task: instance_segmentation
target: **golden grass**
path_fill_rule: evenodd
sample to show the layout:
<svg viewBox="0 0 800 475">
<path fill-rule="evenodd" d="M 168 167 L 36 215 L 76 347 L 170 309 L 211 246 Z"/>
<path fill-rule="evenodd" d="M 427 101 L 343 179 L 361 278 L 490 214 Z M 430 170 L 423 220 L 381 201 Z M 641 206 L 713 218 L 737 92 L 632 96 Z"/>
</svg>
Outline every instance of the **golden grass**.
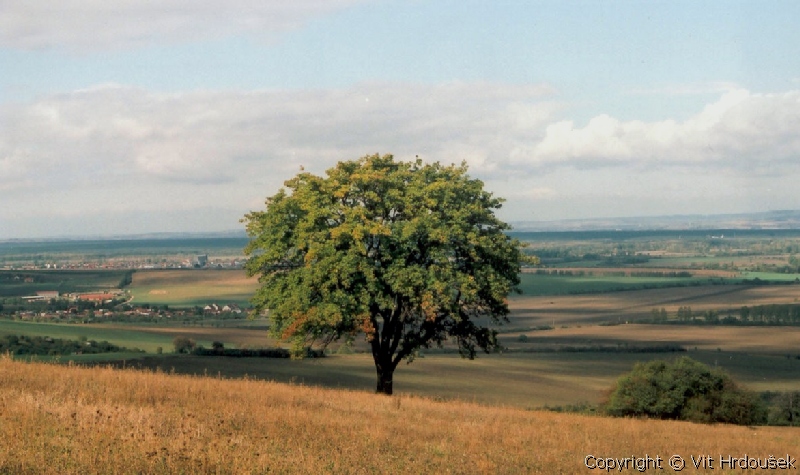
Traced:
<svg viewBox="0 0 800 475">
<path fill-rule="evenodd" d="M 22 363 L 3 358 L 0 367 L 0 473 L 58 473 L 63 474 L 138 473 L 519 473 L 568 474 L 585 472 L 584 459 L 589 454 L 601 457 L 659 456 L 713 454 L 768 456 L 799 455 L 800 431 L 792 428 L 752 428 L 671 422 L 613 419 L 526 411 L 512 408 L 487 407 L 464 402 L 438 402 L 416 397 L 389 398 L 368 393 L 295 386 L 259 381 L 214 379 L 132 371 Z M 715 469 L 691 473 L 719 473 Z"/>
</svg>

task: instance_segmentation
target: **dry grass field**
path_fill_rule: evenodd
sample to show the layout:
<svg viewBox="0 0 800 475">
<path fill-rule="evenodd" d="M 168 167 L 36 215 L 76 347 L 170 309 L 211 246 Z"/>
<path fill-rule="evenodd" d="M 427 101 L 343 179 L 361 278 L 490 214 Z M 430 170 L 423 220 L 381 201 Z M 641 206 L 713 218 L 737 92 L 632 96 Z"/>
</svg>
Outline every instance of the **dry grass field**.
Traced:
<svg viewBox="0 0 800 475">
<path fill-rule="evenodd" d="M 230 380 L 104 368 L 85 368 L 15 362 L 3 357 L 0 366 L 0 473 L 29 474 L 142 474 L 359 473 L 568 474 L 592 472 L 583 465 L 588 454 L 599 458 L 660 457 L 662 470 L 651 468 L 647 473 L 673 473 L 666 461 L 676 453 L 686 459 L 689 473 L 729 473 L 716 462 L 713 469 L 694 470 L 690 456 L 777 457 L 800 456 L 800 432 L 797 428 L 747 427 L 593 417 L 484 406 L 466 402 L 440 402 L 418 397 L 386 397 L 363 392 L 315 388 L 251 380 Z"/>
</svg>

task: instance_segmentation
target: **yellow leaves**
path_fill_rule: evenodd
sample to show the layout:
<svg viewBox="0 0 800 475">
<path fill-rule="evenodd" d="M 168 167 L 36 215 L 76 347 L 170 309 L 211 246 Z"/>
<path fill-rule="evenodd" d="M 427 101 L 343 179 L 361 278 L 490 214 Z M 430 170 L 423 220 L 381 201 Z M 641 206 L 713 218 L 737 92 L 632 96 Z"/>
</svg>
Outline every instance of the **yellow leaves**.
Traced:
<svg viewBox="0 0 800 475">
<path fill-rule="evenodd" d="M 287 340 L 299 334 L 303 330 L 301 330 L 308 319 L 308 315 L 301 312 L 294 312 L 292 315 L 292 319 L 291 323 L 284 328 L 281 334 L 281 338 Z"/>
<path fill-rule="evenodd" d="M 306 265 L 308 265 L 314 262 L 317 256 L 317 250 L 314 248 L 309 248 L 304 257 L 304 261 Z"/>
<path fill-rule="evenodd" d="M 372 340 L 375 336 L 375 329 L 369 314 L 365 313 L 357 316 L 356 320 L 359 324 L 360 331 L 364 333 L 368 342 Z"/>
<path fill-rule="evenodd" d="M 434 301 L 433 295 L 429 293 L 425 293 L 422 298 L 420 304 L 420 310 L 426 321 L 434 322 L 438 313 L 438 308 Z"/>
</svg>

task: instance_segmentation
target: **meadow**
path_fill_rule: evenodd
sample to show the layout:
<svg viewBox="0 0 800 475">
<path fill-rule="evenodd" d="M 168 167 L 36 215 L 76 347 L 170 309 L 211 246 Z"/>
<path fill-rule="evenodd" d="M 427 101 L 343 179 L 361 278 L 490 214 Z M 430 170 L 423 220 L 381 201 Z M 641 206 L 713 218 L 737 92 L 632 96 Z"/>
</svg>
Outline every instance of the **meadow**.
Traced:
<svg viewBox="0 0 800 475">
<path fill-rule="evenodd" d="M 120 474 L 377 473 L 494 473 L 571 474 L 585 471 L 599 458 L 649 457 L 660 462 L 651 462 L 648 473 L 674 473 L 667 461 L 676 454 L 682 456 L 692 473 L 729 473 L 739 470 L 720 470 L 719 456 L 797 458 L 800 436 L 796 428 L 702 425 L 684 422 L 606 418 L 489 406 L 462 401 L 440 401 L 409 395 L 388 397 L 367 392 L 242 379 L 184 376 L 160 372 L 23 363 L 0 357 L 0 441 L 0 473 Z M 715 467 L 695 470 L 690 457 L 713 455 Z"/>
<path fill-rule="evenodd" d="M 133 298 L 132 303 L 138 304 L 145 303 L 155 305 L 168 305 L 172 307 L 181 307 L 202 306 L 214 303 L 222 305 L 233 303 L 245 307 L 249 305 L 249 301 L 258 286 L 257 278 L 248 278 L 244 270 L 220 270 L 204 269 L 202 270 L 142 270 L 135 272 L 129 290 Z"/>
<path fill-rule="evenodd" d="M 84 338 L 100 341 L 108 341 L 119 346 L 141 349 L 154 354 L 160 346 L 165 351 L 172 351 L 172 337 L 167 333 L 156 333 L 144 330 L 136 327 L 98 324 L 65 324 L 17 321 L 13 321 L 5 319 L 0 319 L 0 335 L 26 335 L 76 340 Z M 206 344 L 210 345 L 211 340 Z"/>
</svg>

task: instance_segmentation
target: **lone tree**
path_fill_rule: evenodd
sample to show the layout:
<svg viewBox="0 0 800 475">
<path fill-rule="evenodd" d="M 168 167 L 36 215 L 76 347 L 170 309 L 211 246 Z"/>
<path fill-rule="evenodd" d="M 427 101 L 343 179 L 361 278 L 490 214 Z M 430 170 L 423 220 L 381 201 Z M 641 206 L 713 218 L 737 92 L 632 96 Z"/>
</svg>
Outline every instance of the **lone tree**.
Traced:
<svg viewBox="0 0 800 475">
<path fill-rule="evenodd" d="M 266 211 L 253 211 L 243 218 L 251 240 L 244 252 L 249 256 L 246 268 L 250 276 L 259 275 L 261 285 L 252 300 L 255 315 L 269 309 L 272 335 L 292 341 L 294 354 L 302 356 L 305 347 L 319 342 L 322 346 L 341 338 L 351 340 L 363 331 L 370 346 L 377 373 L 377 393 L 392 394 L 392 376 L 400 360 L 412 361 L 418 350 L 454 338 L 463 357 L 474 358 L 477 347 L 488 353 L 497 347 L 496 332 L 485 325 L 507 321 L 508 308 L 505 296 L 518 287 L 521 255 L 519 242 L 503 233 L 511 227 L 496 218 L 493 210 L 500 208 L 502 201 L 483 189 L 483 182 L 468 177 L 466 164 L 459 166 L 395 161 L 391 155 L 371 155 L 355 161 L 340 162 L 323 177 L 304 172 L 285 182 L 285 188 L 266 200 Z"/>
</svg>

